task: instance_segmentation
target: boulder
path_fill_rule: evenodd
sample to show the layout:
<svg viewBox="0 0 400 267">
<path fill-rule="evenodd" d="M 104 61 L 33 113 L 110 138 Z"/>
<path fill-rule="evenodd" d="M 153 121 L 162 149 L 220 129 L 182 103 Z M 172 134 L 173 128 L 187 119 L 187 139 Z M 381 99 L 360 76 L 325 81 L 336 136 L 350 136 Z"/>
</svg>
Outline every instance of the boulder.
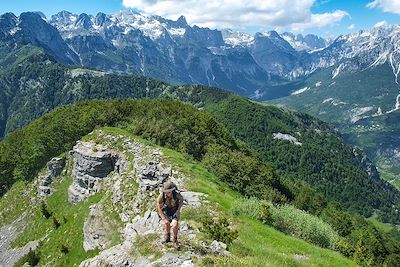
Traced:
<svg viewBox="0 0 400 267">
<path fill-rule="evenodd" d="M 69 194 L 69 202 L 74 203 L 81 201 L 87 197 L 99 191 L 100 189 L 99 181 L 107 177 L 110 172 L 114 171 L 118 157 L 105 147 L 96 144 L 92 142 L 78 142 L 74 147 L 70 154 L 74 162 L 72 172 L 73 183 L 68 190 Z"/>
<path fill-rule="evenodd" d="M 209 249 L 216 255 L 221 256 L 229 256 L 230 254 L 227 250 L 227 245 L 225 243 L 215 240 L 209 245 Z"/>
</svg>

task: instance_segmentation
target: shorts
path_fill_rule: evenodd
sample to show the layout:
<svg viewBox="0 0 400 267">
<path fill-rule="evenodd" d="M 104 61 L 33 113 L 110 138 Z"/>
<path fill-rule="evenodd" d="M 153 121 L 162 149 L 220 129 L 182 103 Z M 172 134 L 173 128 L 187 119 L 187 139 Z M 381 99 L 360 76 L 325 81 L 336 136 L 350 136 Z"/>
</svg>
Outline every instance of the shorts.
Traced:
<svg viewBox="0 0 400 267">
<path fill-rule="evenodd" d="M 177 210 L 177 208 L 173 208 L 165 207 L 166 208 L 162 208 L 164 209 L 162 210 L 165 217 L 170 223 L 171 223 L 173 219 L 178 220 L 177 215 L 176 217 L 175 213 Z"/>
</svg>

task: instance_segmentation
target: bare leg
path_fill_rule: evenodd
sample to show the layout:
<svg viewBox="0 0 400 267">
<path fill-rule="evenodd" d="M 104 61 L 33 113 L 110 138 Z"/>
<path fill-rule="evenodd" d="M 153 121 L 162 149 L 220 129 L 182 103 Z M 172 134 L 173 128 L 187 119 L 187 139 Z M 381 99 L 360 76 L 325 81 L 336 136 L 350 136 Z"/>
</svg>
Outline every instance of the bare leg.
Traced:
<svg viewBox="0 0 400 267">
<path fill-rule="evenodd" d="M 173 241 L 176 242 L 177 242 L 178 228 L 179 224 L 177 220 L 174 219 L 171 224 L 173 231 Z"/>
<path fill-rule="evenodd" d="M 165 242 L 169 242 L 170 240 L 170 234 L 171 224 L 168 222 L 166 222 L 165 225 Z"/>
</svg>

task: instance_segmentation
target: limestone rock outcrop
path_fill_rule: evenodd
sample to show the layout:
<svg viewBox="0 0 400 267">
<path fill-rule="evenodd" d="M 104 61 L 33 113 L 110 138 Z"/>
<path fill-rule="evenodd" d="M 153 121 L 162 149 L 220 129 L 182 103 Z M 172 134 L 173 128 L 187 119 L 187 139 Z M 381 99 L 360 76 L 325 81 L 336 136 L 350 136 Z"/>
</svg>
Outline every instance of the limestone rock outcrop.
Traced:
<svg viewBox="0 0 400 267">
<path fill-rule="evenodd" d="M 61 174 L 62 171 L 65 165 L 65 158 L 61 158 L 55 157 L 48 162 L 46 167 L 47 167 L 45 174 L 39 175 L 38 179 L 39 183 L 38 190 L 39 195 L 43 197 L 50 195 L 51 195 L 52 191 L 51 187 L 50 186 L 55 178 L 56 177 Z"/>
<path fill-rule="evenodd" d="M 103 146 L 90 142 L 78 142 L 74 147 L 70 155 L 73 159 L 73 167 L 72 171 L 73 183 L 68 190 L 70 203 L 76 203 L 99 191 L 101 187 L 100 182 L 103 178 L 107 177 L 109 173 L 115 169 L 118 156 Z"/>
</svg>

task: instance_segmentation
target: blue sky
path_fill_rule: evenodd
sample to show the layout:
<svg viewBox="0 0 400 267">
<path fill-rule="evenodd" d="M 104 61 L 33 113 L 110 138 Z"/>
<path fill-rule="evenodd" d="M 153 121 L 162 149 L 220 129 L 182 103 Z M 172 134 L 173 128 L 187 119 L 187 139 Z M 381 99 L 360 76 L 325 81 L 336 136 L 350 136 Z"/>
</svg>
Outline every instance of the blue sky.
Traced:
<svg viewBox="0 0 400 267">
<path fill-rule="evenodd" d="M 17 15 L 25 11 L 42 11 L 48 17 L 62 10 L 67 10 L 78 14 L 83 13 L 94 14 L 101 12 L 111 14 L 127 8 L 137 9 L 149 14 L 155 14 L 176 20 L 181 14 L 185 16 L 189 24 L 195 24 L 212 28 L 223 28 L 227 27 L 249 32 L 274 30 L 283 31 L 291 31 L 301 33 L 313 33 L 327 37 L 332 37 L 373 27 L 377 23 L 400 24 L 400 0 L 266 0 L 253 0 L 247 1 L 247 6 L 243 5 L 243 1 L 227 0 L 206 0 L 172 0 L 168 1 L 156 0 L 70 0 L 66 1 L 52 0 L 1 0 L 0 13 L 12 12 Z"/>
</svg>

